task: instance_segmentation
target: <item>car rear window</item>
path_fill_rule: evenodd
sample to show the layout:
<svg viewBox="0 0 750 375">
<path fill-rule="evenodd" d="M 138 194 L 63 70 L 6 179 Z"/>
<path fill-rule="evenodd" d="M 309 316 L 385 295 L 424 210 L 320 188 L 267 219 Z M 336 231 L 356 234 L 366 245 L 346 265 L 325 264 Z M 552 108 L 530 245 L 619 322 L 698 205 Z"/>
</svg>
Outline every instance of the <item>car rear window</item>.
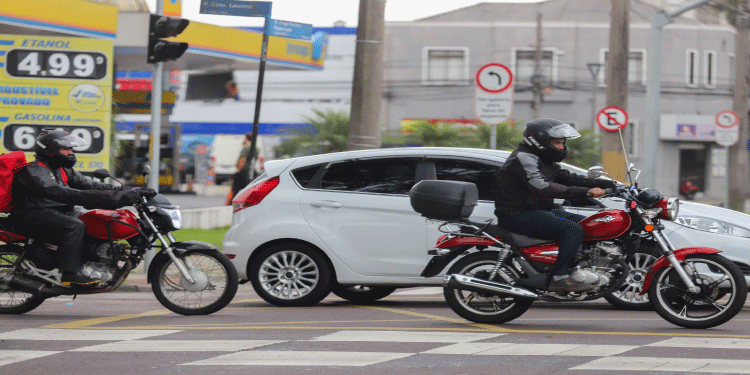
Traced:
<svg viewBox="0 0 750 375">
<path fill-rule="evenodd" d="M 291 172 L 292 176 L 296 179 L 300 186 L 307 188 L 310 187 L 309 184 L 312 179 L 318 171 L 324 164 L 319 164 L 312 166 L 304 167 L 296 169 Z"/>
<path fill-rule="evenodd" d="M 436 176 L 438 180 L 450 180 L 474 183 L 477 187 L 479 195 L 478 199 L 491 201 L 495 200 L 496 173 L 500 165 L 487 164 L 473 161 L 450 159 L 435 159 Z"/>
<path fill-rule="evenodd" d="M 354 160 L 331 164 L 327 169 L 320 182 L 320 188 L 327 190 L 333 190 L 377 193 L 406 195 L 415 183 L 415 172 L 418 158 L 378 158 L 380 159 Z"/>
</svg>

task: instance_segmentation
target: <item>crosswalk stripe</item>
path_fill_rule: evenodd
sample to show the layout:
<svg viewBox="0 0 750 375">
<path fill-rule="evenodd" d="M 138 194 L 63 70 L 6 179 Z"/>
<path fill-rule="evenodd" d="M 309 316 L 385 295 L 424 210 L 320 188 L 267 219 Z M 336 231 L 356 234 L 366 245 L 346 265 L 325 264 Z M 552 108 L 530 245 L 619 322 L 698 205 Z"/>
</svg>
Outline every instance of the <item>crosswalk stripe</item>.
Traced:
<svg viewBox="0 0 750 375">
<path fill-rule="evenodd" d="M 19 330 L 0 333 L 0 340 L 66 340 L 116 341 L 140 339 L 180 332 L 180 330 L 97 330 L 75 329 L 23 329 Z"/>
<path fill-rule="evenodd" d="M 695 348 L 731 349 L 750 349 L 750 340 L 746 339 L 726 338 L 699 338 L 679 337 L 676 337 L 646 345 L 647 346 L 672 347 Z"/>
<path fill-rule="evenodd" d="M 9 364 L 47 356 L 59 353 L 59 351 L 39 351 L 17 350 L 0 350 L 0 366 Z"/>
<path fill-rule="evenodd" d="M 454 332 L 419 332 L 397 331 L 376 331 L 354 330 L 352 331 L 340 331 L 315 338 L 310 341 L 325 341 L 360 342 L 364 341 L 373 342 L 418 342 L 441 343 L 452 343 L 467 342 L 492 338 L 504 335 L 498 334 Z"/>
<path fill-rule="evenodd" d="M 286 342 L 282 340 L 202 340 L 198 341 L 174 340 L 130 340 L 85 347 L 72 350 L 72 351 L 89 352 L 178 352 L 219 351 L 237 351 L 251 349 Z"/>
<path fill-rule="evenodd" d="M 499 356 L 506 355 L 518 356 L 541 355 L 578 356 L 605 356 L 616 355 L 639 347 L 641 346 L 617 345 L 586 345 L 564 344 L 524 344 L 502 343 L 460 343 L 430 350 L 420 353 L 425 354 L 450 354 L 473 355 L 495 355 Z"/>
<path fill-rule="evenodd" d="M 746 360 L 712 359 L 682 358 L 636 357 L 603 357 L 584 364 L 572 368 L 569 370 L 611 370 L 615 369 L 621 371 L 658 371 L 681 372 L 722 373 L 730 373 L 747 374 L 750 367 L 750 361 Z"/>
<path fill-rule="evenodd" d="M 239 352 L 188 363 L 181 365 L 202 365 L 215 366 L 219 365 L 238 366 L 365 366 L 385 362 L 410 356 L 415 353 L 364 352 L 339 352 L 317 351 L 256 351 L 254 352 Z"/>
</svg>

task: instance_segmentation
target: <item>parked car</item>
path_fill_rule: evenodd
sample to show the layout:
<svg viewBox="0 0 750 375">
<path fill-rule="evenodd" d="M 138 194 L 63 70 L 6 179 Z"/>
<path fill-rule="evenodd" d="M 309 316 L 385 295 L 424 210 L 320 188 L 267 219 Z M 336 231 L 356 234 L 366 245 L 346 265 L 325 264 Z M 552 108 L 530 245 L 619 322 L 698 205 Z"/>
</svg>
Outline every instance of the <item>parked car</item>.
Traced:
<svg viewBox="0 0 750 375">
<path fill-rule="evenodd" d="M 269 303 L 280 306 L 305 306 L 317 303 L 331 292 L 352 302 L 365 303 L 385 297 L 397 288 L 440 285 L 442 277 L 422 278 L 420 273 L 429 260 L 428 249 L 433 249 L 440 234 L 437 222 L 429 221 L 412 210 L 408 195 L 410 188 L 422 179 L 458 180 L 475 183 L 479 191 L 479 202 L 472 215 L 471 220 L 495 220 L 493 190 L 495 173 L 510 153 L 506 151 L 458 148 L 391 148 L 335 153 L 266 162 L 264 173 L 235 197 L 232 225 L 223 240 L 223 248 L 238 270 L 241 281 L 250 281 L 258 294 Z M 666 222 L 670 240 L 677 246 L 707 246 L 721 248 L 725 256 L 737 263 L 746 275 L 750 274 L 750 232 L 740 223 L 750 223 L 750 216 L 717 207 L 683 201 L 678 222 Z M 647 268 L 656 258 L 647 249 L 632 262 L 628 282 L 619 292 L 609 296 L 608 301 L 621 308 L 645 308 L 649 306 L 647 297 L 638 295 Z M 609 198 L 565 203 L 567 209 L 587 216 L 606 207 L 622 207 L 624 202 Z M 563 165 L 576 173 L 587 174 L 584 169 Z"/>
</svg>

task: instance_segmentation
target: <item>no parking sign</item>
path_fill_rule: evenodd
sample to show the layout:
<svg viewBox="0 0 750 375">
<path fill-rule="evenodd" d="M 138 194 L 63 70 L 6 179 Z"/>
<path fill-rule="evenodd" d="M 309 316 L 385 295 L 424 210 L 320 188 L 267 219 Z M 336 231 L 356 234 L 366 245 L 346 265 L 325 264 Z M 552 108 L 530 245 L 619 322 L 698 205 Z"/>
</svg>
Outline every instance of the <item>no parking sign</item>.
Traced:
<svg viewBox="0 0 750 375">
<path fill-rule="evenodd" d="M 610 132 L 615 132 L 625 128 L 628 122 L 628 116 L 624 109 L 614 106 L 609 106 L 600 110 L 596 117 L 597 124 L 604 130 Z"/>
</svg>

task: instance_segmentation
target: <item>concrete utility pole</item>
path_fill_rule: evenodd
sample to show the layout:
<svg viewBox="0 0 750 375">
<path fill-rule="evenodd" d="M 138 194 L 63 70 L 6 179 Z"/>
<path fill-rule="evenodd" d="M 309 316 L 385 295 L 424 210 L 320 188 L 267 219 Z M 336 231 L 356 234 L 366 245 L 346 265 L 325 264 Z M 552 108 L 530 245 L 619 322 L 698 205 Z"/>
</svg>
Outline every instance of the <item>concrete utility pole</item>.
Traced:
<svg viewBox="0 0 750 375">
<path fill-rule="evenodd" d="M 536 42 L 534 60 L 534 73 L 532 77 L 532 84 L 533 102 L 532 100 L 533 119 L 537 119 L 540 118 L 540 110 L 542 99 L 542 89 L 543 91 L 542 82 L 543 78 L 541 70 L 542 52 L 541 44 L 542 45 L 542 13 L 537 13 L 536 38 Z"/>
<path fill-rule="evenodd" d="M 384 17 L 386 0 L 360 0 L 359 11 L 359 18 L 357 30 L 355 62 L 353 81 L 351 111 L 348 150 L 355 150 L 377 148 L 381 147 L 380 122 L 380 117 L 382 94 L 383 64 Z"/>
<path fill-rule="evenodd" d="M 737 15 L 735 46 L 735 71 L 733 97 L 733 110 L 739 115 L 739 141 L 729 148 L 728 166 L 729 206 L 733 210 L 746 211 L 745 202 L 748 197 L 750 180 L 748 176 L 750 172 L 750 154 L 747 149 L 750 144 L 750 129 L 748 123 L 748 109 L 747 102 L 749 93 L 750 65 L 750 6 L 747 0 L 739 0 L 738 7 L 742 10 L 742 14 Z"/>
<path fill-rule="evenodd" d="M 147 188 L 148 187 L 158 191 L 160 179 L 160 167 L 161 127 L 162 115 L 161 111 L 164 68 L 164 62 L 158 62 L 154 64 L 152 79 L 151 104 L 151 127 L 150 132 L 151 136 L 151 140 L 149 144 L 150 154 L 150 165 L 151 171 L 148 180 Z M 156 5 L 155 14 L 159 15 L 163 15 L 163 0 L 157 0 Z M 149 263 L 147 258 L 147 264 Z"/>
<path fill-rule="evenodd" d="M 606 97 L 606 106 L 618 106 L 627 112 L 628 87 L 629 37 L 629 22 L 630 0 L 611 0 L 612 5 L 609 35 L 609 51 L 606 63 L 606 82 L 607 86 Z M 620 134 L 616 132 L 604 132 L 603 137 L 602 167 L 615 179 L 621 181 L 626 181 L 626 169 L 624 152 L 620 140 Z"/>
</svg>

